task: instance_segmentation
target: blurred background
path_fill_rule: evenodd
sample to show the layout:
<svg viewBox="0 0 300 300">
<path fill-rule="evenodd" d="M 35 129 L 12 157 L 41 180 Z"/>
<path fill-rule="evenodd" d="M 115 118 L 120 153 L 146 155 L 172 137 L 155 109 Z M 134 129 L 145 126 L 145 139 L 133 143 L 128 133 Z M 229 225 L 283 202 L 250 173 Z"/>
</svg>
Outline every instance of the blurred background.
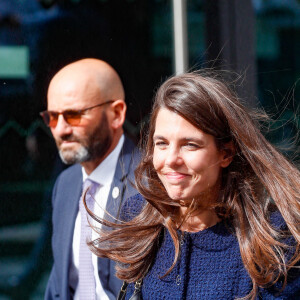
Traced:
<svg viewBox="0 0 300 300">
<path fill-rule="evenodd" d="M 125 127 L 127 133 L 138 142 L 140 127 L 147 121 L 154 92 L 162 81 L 176 72 L 175 42 L 176 36 L 174 30 L 177 20 L 174 16 L 174 2 L 183 4 L 184 53 L 185 69 L 196 70 L 205 67 L 229 70 L 242 75 L 236 86 L 238 94 L 251 107 L 262 107 L 274 117 L 275 121 L 266 130 L 267 138 L 282 148 L 288 157 L 298 159 L 299 143 L 293 141 L 299 131 L 300 121 L 299 111 L 300 45 L 300 0 L 294 0 L 90 0 L 0 0 L 0 300 L 11 299 L 42 299 L 51 265 L 51 190 L 56 177 L 65 167 L 58 157 L 50 132 L 42 122 L 38 113 L 46 108 L 46 94 L 49 80 L 61 67 L 80 58 L 93 57 L 103 59 L 112 65 L 120 75 L 125 87 L 128 112 Z"/>
</svg>

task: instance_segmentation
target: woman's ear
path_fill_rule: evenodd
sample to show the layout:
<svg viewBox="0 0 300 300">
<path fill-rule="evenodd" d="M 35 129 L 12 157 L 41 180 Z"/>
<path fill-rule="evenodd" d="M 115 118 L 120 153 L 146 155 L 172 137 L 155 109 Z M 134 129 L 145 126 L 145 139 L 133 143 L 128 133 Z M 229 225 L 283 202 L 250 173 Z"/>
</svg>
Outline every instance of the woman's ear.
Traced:
<svg viewBox="0 0 300 300">
<path fill-rule="evenodd" d="M 127 106 L 124 100 L 115 100 L 112 104 L 112 113 L 111 126 L 113 129 L 117 129 L 123 126 L 123 124 L 125 120 Z"/>
<path fill-rule="evenodd" d="M 234 145 L 232 141 L 229 142 L 223 145 L 221 151 L 222 155 L 221 162 L 220 166 L 224 168 L 228 167 L 232 161 L 235 155 L 236 151 Z"/>
</svg>

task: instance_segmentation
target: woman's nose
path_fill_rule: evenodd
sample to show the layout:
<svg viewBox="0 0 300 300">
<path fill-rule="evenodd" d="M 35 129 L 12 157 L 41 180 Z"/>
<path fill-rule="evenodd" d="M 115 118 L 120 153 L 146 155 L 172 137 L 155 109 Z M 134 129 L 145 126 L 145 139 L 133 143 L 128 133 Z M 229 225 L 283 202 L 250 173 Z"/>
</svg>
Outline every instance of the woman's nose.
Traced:
<svg viewBox="0 0 300 300">
<path fill-rule="evenodd" d="M 165 163 L 169 166 L 178 165 L 182 164 L 183 161 L 181 156 L 180 149 L 178 149 L 174 147 L 170 147 L 166 154 L 167 154 L 166 157 Z"/>
</svg>

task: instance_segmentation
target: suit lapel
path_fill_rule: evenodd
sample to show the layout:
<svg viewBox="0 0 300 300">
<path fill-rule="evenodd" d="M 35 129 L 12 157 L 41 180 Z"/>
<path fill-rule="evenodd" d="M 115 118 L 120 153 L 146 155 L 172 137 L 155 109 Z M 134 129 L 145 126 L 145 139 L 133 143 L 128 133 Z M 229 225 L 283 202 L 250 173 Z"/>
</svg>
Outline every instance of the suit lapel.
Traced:
<svg viewBox="0 0 300 300">
<path fill-rule="evenodd" d="M 76 169 L 76 173 L 74 176 L 70 176 L 65 183 L 66 187 L 65 192 L 60 202 L 61 204 L 61 211 L 64 215 L 62 217 L 63 222 L 63 226 L 60 226 L 62 232 L 60 234 L 61 239 L 60 244 L 61 247 L 59 251 L 62 255 L 61 254 L 62 275 L 61 273 L 62 287 L 69 287 L 69 275 L 70 265 L 72 257 L 72 250 L 74 227 L 76 218 L 78 213 L 79 201 L 81 196 L 82 188 L 82 174 L 80 166 Z M 62 291 L 62 299 L 70 299 L 69 288 L 67 288 Z"/>
<path fill-rule="evenodd" d="M 107 203 L 106 210 L 110 215 L 106 213 L 104 215 L 104 219 L 115 222 L 115 219 L 109 216 L 111 215 L 116 218 L 118 218 L 122 201 L 126 198 L 126 189 L 130 184 L 129 180 L 133 180 L 133 178 L 129 178 L 130 172 L 133 167 L 133 162 L 134 152 L 135 147 L 132 141 L 125 137 L 124 144 L 120 153 L 111 187 L 109 194 Z M 111 284 L 116 285 L 119 291 L 119 285 L 121 285 L 121 281 L 117 280 L 111 273 L 114 272 L 114 266 L 111 267 L 111 260 L 104 258 L 98 258 L 98 270 L 99 275 L 102 285 L 106 291 L 111 293 Z M 112 299 L 115 297 L 112 295 L 113 298 L 109 297 Z M 109 281 L 113 281 L 110 283 Z"/>
<path fill-rule="evenodd" d="M 120 208 L 121 207 L 121 203 L 124 198 L 125 191 L 127 186 L 131 184 L 129 180 L 133 180 L 133 178 L 129 178 L 129 172 L 132 165 L 134 145 L 129 139 L 125 137 L 124 144 L 120 153 L 111 187 L 108 198 L 106 209 L 113 217 L 118 217 Z M 105 213 L 105 216 L 108 220 L 115 221 Z"/>
</svg>

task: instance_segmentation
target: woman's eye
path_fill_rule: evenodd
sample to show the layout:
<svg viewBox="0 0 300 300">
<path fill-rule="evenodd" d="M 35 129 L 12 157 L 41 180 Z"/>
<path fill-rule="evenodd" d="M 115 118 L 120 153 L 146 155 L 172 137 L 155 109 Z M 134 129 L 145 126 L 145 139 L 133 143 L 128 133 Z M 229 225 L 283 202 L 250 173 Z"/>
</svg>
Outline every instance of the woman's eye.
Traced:
<svg viewBox="0 0 300 300">
<path fill-rule="evenodd" d="M 188 148 L 194 149 L 198 149 L 200 147 L 196 144 L 192 143 L 187 143 L 185 146 Z"/>
<path fill-rule="evenodd" d="M 161 141 L 156 141 L 155 144 L 155 146 L 159 147 L 168 145 L 165 143 L 167 142 Z"/>
</svg>

